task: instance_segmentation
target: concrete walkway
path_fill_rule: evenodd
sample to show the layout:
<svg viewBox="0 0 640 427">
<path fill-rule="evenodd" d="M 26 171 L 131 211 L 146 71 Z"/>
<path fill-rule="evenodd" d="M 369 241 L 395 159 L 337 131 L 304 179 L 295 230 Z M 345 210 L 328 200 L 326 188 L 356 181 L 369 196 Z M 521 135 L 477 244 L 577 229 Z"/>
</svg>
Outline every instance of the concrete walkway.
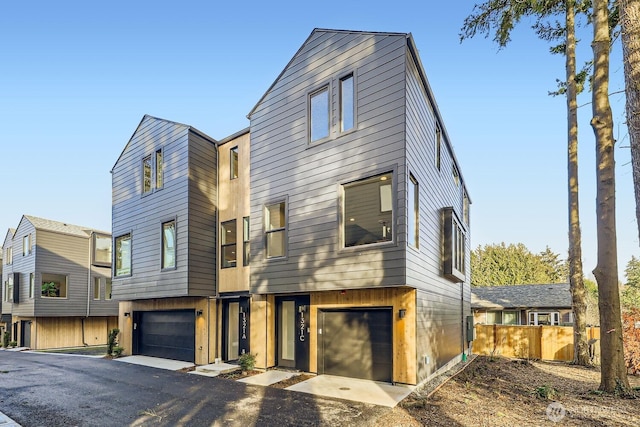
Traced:
<svg viewBox="0 0 640 427">
<path fill-rule="evenodd" d="M 162 369 L 176 371 L 195 367 L 195 364 L 188 362 L 145 356 L 137 355 L 129 356 L 117 358 L 112 360 L 128 363 L 152 367 Z"/>
<path fill-rule="evenodd" d="M 21 427 L 21 425 L 16 422 L 4 414 L 5 413 L 0 412 L 0 427 Z"/>
</svg>

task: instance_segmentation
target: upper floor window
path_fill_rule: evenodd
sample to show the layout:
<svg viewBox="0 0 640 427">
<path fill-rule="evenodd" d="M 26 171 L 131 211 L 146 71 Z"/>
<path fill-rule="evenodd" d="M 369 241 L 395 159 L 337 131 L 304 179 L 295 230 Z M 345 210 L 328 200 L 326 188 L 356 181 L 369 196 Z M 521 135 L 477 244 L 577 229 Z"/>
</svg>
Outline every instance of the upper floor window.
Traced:
<svg viewBox="0 0 640 427">
<path fill-rule="evenodd" d="M 34 273 L 30 273 L 29 278 L 29 299 L 34 298 L 35 292 L 35 275 Z"/>
<path fill-rule="evenodd" d="M 98 277 L 94 277 L 93 296 L 93 300 L 100 300 L 100 283 L 101 279 Z"/>
<path fill-rule="evenodd" d="M 265 219 L 266 245 L 266 254 L 267 258 L 284 257 L 286 253 L 286 230 L 287 226 L 286 211 L 286 202 L 280 202 L 266 206 Z"/>
<path fill-rule="evenodd" d="M 162 149 L 158 149 L 153 155 L 149 155 L 142 159 L 142 191 L 143 195 L 162 188 L 163 186 L 163 154 Z"/>
<path fill-rule="evenodd" d="M 243 220 L 243 266 L 248 266 L 250 263 L 250 223 L 250 217 L 244 217 Z"/>
<path fill-rule="evenodd" d="M 112 243 L 111 236 L 98 234 L 94 233 L 92 240 L 92 256 L 93 264 L 108 267 L 110 267 L 112 262 Z"/>
<path fill-rule="evenodd" d="M 56 274 L 42 273 L 42 279 L 41 296 L 44 297 L 63 298 L 67 298 L 67 275 Z"/>
<path fill-rule="evenodd" d="M 344 203 L 344 217 L 343 224 L 344 246 L 349 247 L 391 241 L 393 237 L 392 228 L 394 215 L 393 208 L 393 198 L 392 193 L 393 173 L 386 173 L 343 185 Z"/>
<path fill-rule="evenodd" d="M 465 274 L 466 270 L 465 261 L 466 246 L 465 241 L 465 230 L 451 207 L 443 209 L 443 274 L 450 280 L 456 282 L 460 282 L 465 280 Z"/>
<path fill-rule="evenodd" d="M 221 223 L 221 234 L 220 238 L 221 244 L 221 267 L 224 268 L 236 267 L 237 258 L 236 241 L 237 241 L 236 220 L 232 220 Z"/>
<path fill-rule="evenodd" d="M 435 136 L 435 165 L 437 169 L 437 170 L 441 170 L 441 131 L 440 127 L 437 123 L 436 125 Z"/>
<path fill-rule="evenodd" d="M 325 86 L 309 95 L 309 132 L 310 142 L 317 141 L 328 137 L 329 135 L 330 118 L 329 109 L 329 86 Z"/>
<path fill-rule="evenodd" d="M 31 254 L 31 234 L 30 234 L 23 236 L 23 256 L 27 256 L 27 255 Z"/>
<path fill-rule="evenodd" d="M 465 190 L 463 193 L 463 220 L 466 225 L 469 225 L 470 215 L 470 203 L 469 198 Z"/>
<path fill-rule="evenodd" d="M 353 129 L 354 125 L 354 109 L 355 105 L 354 98 L 354 78 L 353 74 L 350 74 L 340 79 L 340 120 L 341 132 L 344 132 Z"/>
<path fill-rule="evenodd" d="M 408 212 L 408 241 L 411 246 L 418 248 L 419 246 L 419 189 L 417 180 L 411 174 L 409 179 L 407 200 L 408 204 L 407 208 Z"/>
<path fill-rule="evenodd" d="M 452 174 L 454 182 L 457 188 L 460 184 L 460 178 L 458 170 L 456 166 L 454 164 L 452 167 Z"/>
<path fill-rule="evenodd" d="M 234 179 L 238 178 L 238 167 L 239 155 L 238 148 L 237 146 L 230 149 L 230 179 Z"/>
<path fill-rule="evenodd" d="M 126 276 L 131 274 L 131 259 L 132 255 L 131 246 L 131 234 L 126 234 L 115 238 L 115 269 L 114 276 L 117 277 Z"/>
<path fill-rule="evenodd" d="M 175 268 L 176 264 L 176 226 L 175 219 L 162 224 L 162 250 L 161 269 L 168 269 Z"/>
<path fill-rule="evenodd" d="M 13 262 L 13 256 L 12 247 L 8 247 L 6 250 L 5 259 L 5 264 L 7 265 L 11 265 Z"/>
<path fill-rule="evenodd" d="M 5 297 L 5 301 L 9 302 L 13 301 L 14 287 L 13 279 L 13 275 L 9 273 L 9 275 L 6 282 L 5 291 L 6 289 Z"/>
<path fill-rule="evenodd" d="M 106 278 L 105 287 L 105 300 L 111 300 L 112 298 L 112 281 L 110 278 Z"/>
</svg>

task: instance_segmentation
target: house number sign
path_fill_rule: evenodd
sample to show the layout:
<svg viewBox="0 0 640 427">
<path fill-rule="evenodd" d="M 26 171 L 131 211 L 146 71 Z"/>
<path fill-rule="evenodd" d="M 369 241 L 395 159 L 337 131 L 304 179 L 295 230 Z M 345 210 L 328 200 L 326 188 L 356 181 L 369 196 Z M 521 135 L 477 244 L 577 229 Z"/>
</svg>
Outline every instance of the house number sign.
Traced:
<svg viewBox="0 0 640 427">
<path fill-rule="evenodd" d="M 301 311 L 300 314 L 300 331 L 299 340 L 303 342 L 305 341 L 305 327 L 306 329 L 305 322 L 304 311 Z"/>
<path fill-rule="evenodd" d="M 246 334 L 247 324 L 246 313 L 244 312 L 242 312 L 242 339 L 246 339 L 247 338 Z"/>
</svg>

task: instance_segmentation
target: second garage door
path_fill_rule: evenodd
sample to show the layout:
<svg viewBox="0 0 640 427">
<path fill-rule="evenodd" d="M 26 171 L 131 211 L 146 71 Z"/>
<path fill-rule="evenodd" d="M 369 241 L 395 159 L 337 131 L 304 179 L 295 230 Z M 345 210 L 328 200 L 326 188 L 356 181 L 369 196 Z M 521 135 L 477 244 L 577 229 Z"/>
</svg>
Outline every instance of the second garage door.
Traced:
<svg viewBox="0 0 640 427">
<path fill-rule="evenodd" d="M 173 310 L 171 311 L 158 311 L 134 312 L 134 332 L 133 353 L 136 354 L 184 361 L 195 362 L 195 310 Z"/>
<path fill-rule="evenodd" d="M 392 354 L 392 309 L 349 309 L 347 310 L 319 310 L 318 351 L 318 373 L 381 381 L 391 382 L 393 365 Z"/>
</svg>

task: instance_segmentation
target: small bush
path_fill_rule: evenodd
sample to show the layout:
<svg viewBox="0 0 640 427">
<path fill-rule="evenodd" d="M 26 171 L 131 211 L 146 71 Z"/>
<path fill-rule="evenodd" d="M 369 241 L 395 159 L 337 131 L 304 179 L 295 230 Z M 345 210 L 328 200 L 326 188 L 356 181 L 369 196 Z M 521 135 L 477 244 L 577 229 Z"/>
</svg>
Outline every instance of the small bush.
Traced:
<svg viewBox="0 0 640 427">
<path fill-rule="evenodd" d="M 558 396 L 558 390 L 553 387 L 548 385 L 544 385 L 536 388 L 533 392 L 533 393 L 536 397 L 541 399 L 552 400 L 556 397 Z"/>
<path fill-rule="evenodd" d="M 17 341 L 10 341 L 9 343 L 9 347 L 17 347 Z"/>
<path fill-rule="evenodd" d="M 3 339 L 2 343 L 3 347 L 7 348 L 9 346 L 10 338 L 10 333 L 9 331 L 5 331 L 3 335 Z"/>
<path fill-rule="evenodd" d="M 241 367 L 242 371 L 249 371 L 254 369 L 256 360 L 256 356 L 250 353 L 244 353 L 238 359 L 240 367 Z"/>
<path fill-rule="evenodd" d="M 122 352 L 124 351 L 124 347 L 119 346 L 115 346 L 112 351 L 112 355 L 116 358 L 121 356 Z"/>
<path fill-rule="evenodd" d="M 107 353 L 109 356 L 113 355 L 114 349 L 118 344 L 117 339 L 117 337 L 119 333 L 120 332 L 118 328 L 115 328 L 110 331 L 109 330 L 107 345 Z"/>
</svg>

